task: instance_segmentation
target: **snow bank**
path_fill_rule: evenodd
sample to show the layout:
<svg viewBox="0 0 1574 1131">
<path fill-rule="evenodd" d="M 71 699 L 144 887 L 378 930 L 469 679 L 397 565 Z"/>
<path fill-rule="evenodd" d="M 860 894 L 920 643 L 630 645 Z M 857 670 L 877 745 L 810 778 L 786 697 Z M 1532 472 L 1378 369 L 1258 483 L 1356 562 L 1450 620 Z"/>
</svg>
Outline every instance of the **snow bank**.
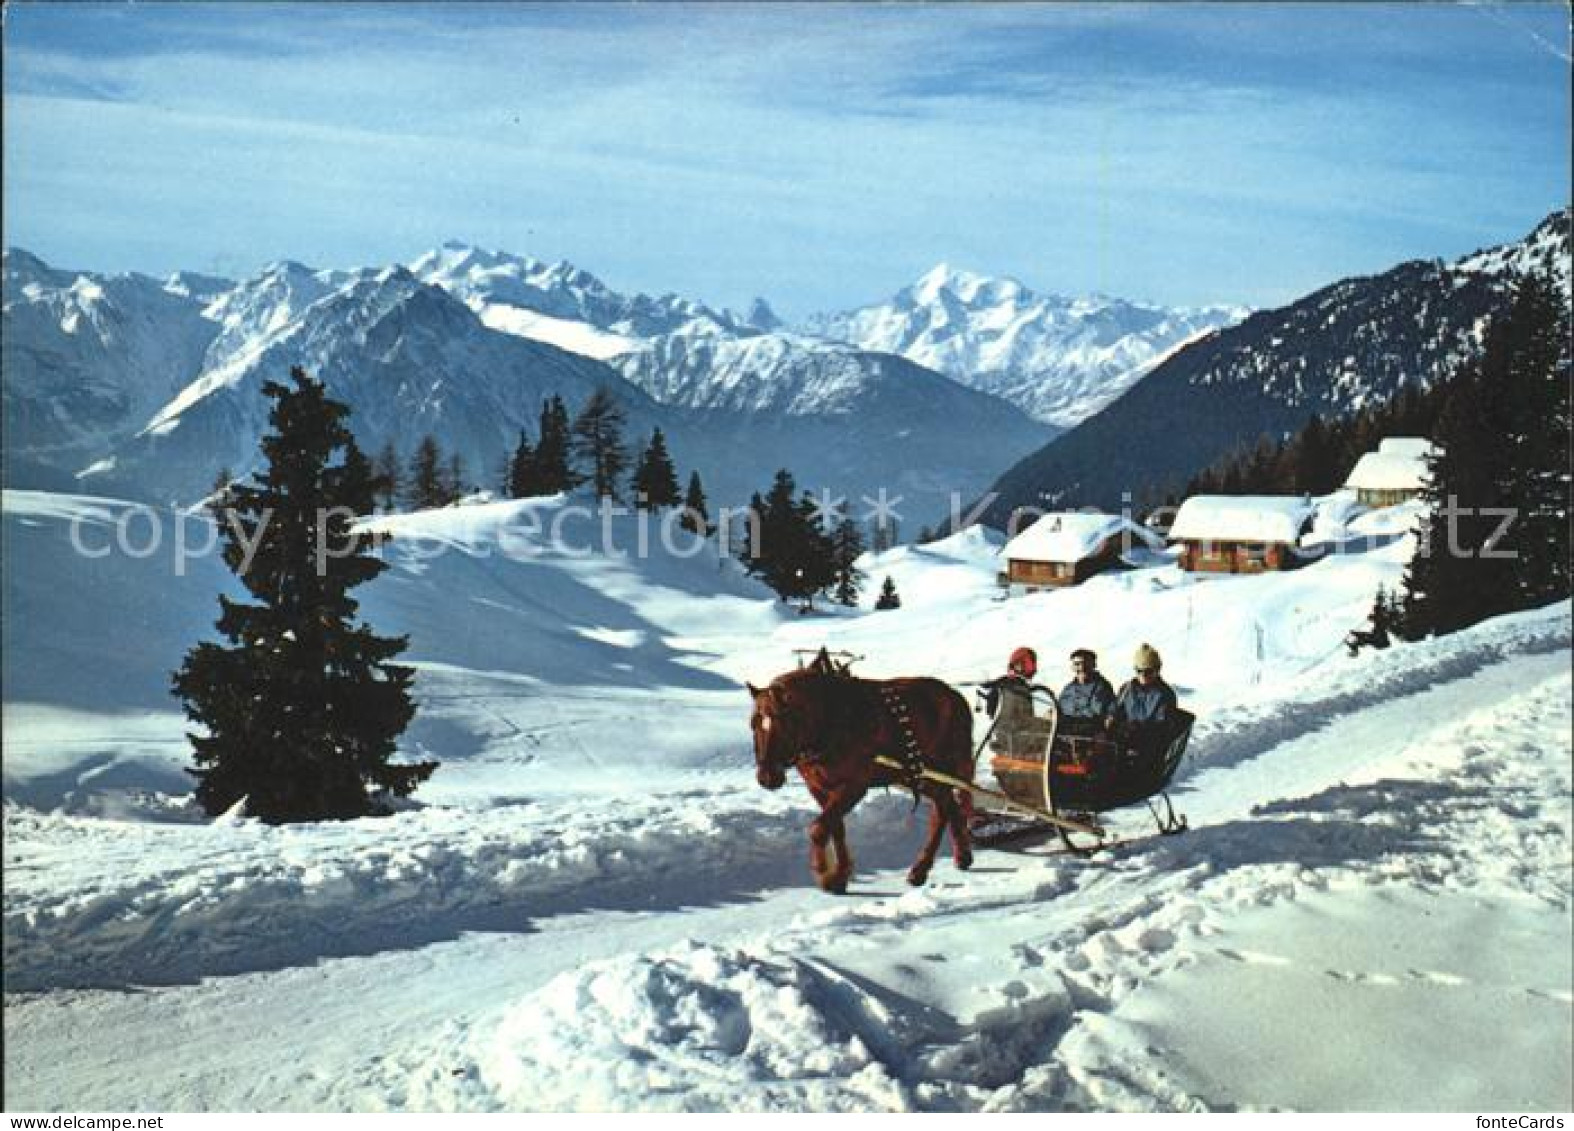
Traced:
<svg viewBox="0 0 1574 1131">
<path fill-rule="evenodd" d="M 905 1107 L 902 1084 L 893 1080 L 858 1031 L 897 1023 L 890 1011 L 849 1009 L 845 987 L 834 974 L 810 962 L 690 942 L 669 952 L 614 960 L 561 976 L 540 991 L 510 1007 L 479 1067 L 503 1104 L 513 1110 L 847 1111 Z"/>
<path fill-rule="evenodd" d="M 750 791 L 743 805 L 731 788 L 652 798 L 633 793 L 593 814 L 576 802 L 529 802 L 486 810 L 433 808 L 321 826 L 268 826 L 249 819 L 165 824 L 63 817 L 7 804 L 4 816 L 8 866 L 14 874 L 50 875 L 50 881 L 5 886 L 4 947 L 7 990 L 172 982 L 312 961 L 322 956 L 428 942 L 474 929 L 521 928 L 532 918 L 577 908 L 592 898 L 613 904 L 682 906 L 693 901 L 741 895 L 766 879 L 803 870 L 803 819 L 793 811 L 797 796 Z"/>
</svg>

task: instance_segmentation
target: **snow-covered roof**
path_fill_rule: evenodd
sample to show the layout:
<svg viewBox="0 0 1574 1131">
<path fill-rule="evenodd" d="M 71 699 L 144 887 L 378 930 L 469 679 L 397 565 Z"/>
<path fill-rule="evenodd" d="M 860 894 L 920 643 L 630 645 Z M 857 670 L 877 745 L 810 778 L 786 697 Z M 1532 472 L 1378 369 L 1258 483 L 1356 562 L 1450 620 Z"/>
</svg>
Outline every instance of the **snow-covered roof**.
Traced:
<svg viewBox="0 0 1574 1131">
<path fill-rule="evenodd" d="M 1423 458 L 1434 451 L 1433 442 L 1424 437 L 1391 437 L 1380 440 L 1378 451 L 1383 454 L 1402 455 Z"/>
<path fill-rule="evenodd" d="M 1122 516 L 1097 513 L 1070 512 L 1044 515 L 1026 530 L 1009 541 L 1001 551 L 1001 556 L 1008 560 L 1025 560 L 1062 563 L 1074 563 L 1092 555 L 1107 538 L 1125 534 L 1132 546 L 1159 548 L 1164 543 L 1150 531 Z"/>
<path fill-rule="evenodd" d="M 1379 450 L 1363 455 L 1352 470 L 1345 485 L 1354 489 L 1379 490 L 1420 490 L 1427 477 L 1426 457 L 1433 449 L 1429 441 L 1406 438 L 1395 438 L 1382 441 Z"/>
<path fill-rule="evenodd" d="M 1313 516 L 1314 506 L 1309 498 L 1277 496 L 1195 496 L 1183 502 L 1170 531 L 1171 539 L 1295 544 L 1298 540 L 1303 526 Z"/>
</svg>

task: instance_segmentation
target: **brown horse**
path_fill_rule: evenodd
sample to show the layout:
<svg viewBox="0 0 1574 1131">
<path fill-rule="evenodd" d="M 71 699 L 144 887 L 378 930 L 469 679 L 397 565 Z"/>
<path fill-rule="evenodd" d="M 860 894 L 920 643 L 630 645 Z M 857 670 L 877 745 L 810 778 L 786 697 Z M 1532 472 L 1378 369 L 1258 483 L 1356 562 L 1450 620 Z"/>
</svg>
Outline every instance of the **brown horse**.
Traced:
<svg viewBox="0 0 1574 1131">
<path fill-rule="evenodd" d="M 758 784 L 773 791 L 785 784 L 787 768 L 796 768 L 823 811 L 809 827 L 811 869 L 822 890 L 844 894 L 854 865 L 846 844 L 844 819 L 872 786 L 909 784 L 902 772 L 875 763 L 881 754 L 903 760 L 905 752 L 916 751 L 925 767 L 942 771 L 965 781 L 972 781 L 971 714 L 964 697 L 944 683 L 930 678 L 863 680 L 818 664 L 777 677 L 765 690 L 748 685 L 754 700 L 752 723 Z M 971 796 L 925 780 L 916 787 L 932 804 L 927 840 L 906 878 L 915 886 L 925 883 L 945 831 L 949 826 L 956 866 L 966 870 L 973 863 L 970 836 Z"/>
</svg>

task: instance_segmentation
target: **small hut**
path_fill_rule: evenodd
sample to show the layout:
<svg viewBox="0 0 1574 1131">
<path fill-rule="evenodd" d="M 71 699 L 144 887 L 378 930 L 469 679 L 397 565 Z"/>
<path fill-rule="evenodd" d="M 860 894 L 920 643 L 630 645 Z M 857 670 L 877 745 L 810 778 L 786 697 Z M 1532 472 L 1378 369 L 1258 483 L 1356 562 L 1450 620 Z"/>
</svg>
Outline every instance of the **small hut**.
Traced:
<svg viewBox="0 0 1574 1131">
<path fill-rule="evenodd" d="M 1425 485 L 1428 473 L 1426 459 L 1435 452 L 1434 446 L 1424 438 L 1396 437 L 1382 440 L 1377 451 L 1363 455 L 1350 473 L 1344 486 L 1355 491 L 1358 502 L 1373 509 L 1398 505 L 1416 497 Z"/>
<path fill-rule="evenodd" d="M 1251 573 L 1289 569 L 1303 563 L 1309 557 L 1300 550 L 1300 538 L 1311 528 L 1315 506 L 1306 497 L 1255 496 L 1194 496 L 1183 503 L 1170 530 L 1171 540 L 1182 544 L 1181 568 L 1196 572 Z"/>
<path fill-rule="evenodd" d="M 1029 590 L 1076 585 L 1096 574 L 1120 564 L 1123 555 L 1133 548 L 1160 550 L 1164 542 L 1148 530 L 1124 517 L 1099 513 L 1069 512 L 1045 515 L 1002 547 L 1001 554 L 1007 564 L 1000 581 L 1008 586 L 1019 586 Z"/>
</svg>

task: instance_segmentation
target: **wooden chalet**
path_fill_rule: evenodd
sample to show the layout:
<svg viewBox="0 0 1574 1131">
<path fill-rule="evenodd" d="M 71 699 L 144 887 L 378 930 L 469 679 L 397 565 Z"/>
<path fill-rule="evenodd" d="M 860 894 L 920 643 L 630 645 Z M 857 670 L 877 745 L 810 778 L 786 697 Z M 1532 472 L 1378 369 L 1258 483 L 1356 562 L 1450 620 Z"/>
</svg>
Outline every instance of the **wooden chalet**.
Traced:
<svg viewBox="0 0 1574 1131">
<path fill-rule="evenodd" d="M 1070 512 L 1045 515 L 1004 545 L 1000 553 L 1007 566 L 999 578 L 1006 587 L 1028 590 L 1076 585 L 1098 573 L 1121 564 L 1123 556 L 1133 548 L 1160 550 L 1164 542 L 1150 531 L 1124 517 L 1099 513 Z"/>
<path fill-rule="evenodd" d="M 1364 454 L 1352 470 L 1345 484 L 1346 488 L 1354 490 L 1358 503 L 1374 509 L 1398 505 L 1418 496 L 1428 479 L 1427 457 L 1435 452 L 1433 445 L 1424 438 L 1397 437 L 1382 440 L 1377 451 Z"/>
<path fill-rule="evenodd" d="M 1181 545 L 1180 566 L 1192 572 L 1256 573 L 1289 569 L 1304 563 L 1310 557 L 1299 548 L 1302 536 L 1310 530 L 1315 507 L 1308 498 L 1268 496 L 1194 496 L 1181 506 L 1170 532 L 1171 541 Z"/>
</svg>

